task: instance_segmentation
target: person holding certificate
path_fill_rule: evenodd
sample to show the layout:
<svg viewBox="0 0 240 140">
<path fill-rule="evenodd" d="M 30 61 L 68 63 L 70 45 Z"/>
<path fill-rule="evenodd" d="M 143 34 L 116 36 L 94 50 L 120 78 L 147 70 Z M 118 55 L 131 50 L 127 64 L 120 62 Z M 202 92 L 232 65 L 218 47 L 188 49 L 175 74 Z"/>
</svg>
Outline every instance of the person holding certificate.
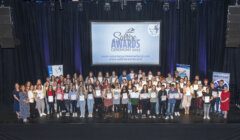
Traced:
<svg viewBox="0 0 240 140">
<path fill-rule="evenodd" d="M 72 117 L 77 117 L 77 93 L 76 86 L 77 85 L 73 84 L 70 89 L 69 94 L 71 104 L 72 108 L 72 112 L 70 113 L 72 113 Z"/>
<path fill-rule="evenodd" d="M 36 92 L 37 90 L 36 100 L 36 106 L 38 110 L 40 117 L 47 115 L 44 113 L 45 107 L 45 103 L 44 99 L 45 95 L 43 91 L 42 85 L 38 85 L 37 88 Z"/>
<path fill-rule="evenodd" d="M 66 116 L 70 116 L 70 106 L 71 108 L 70 104 L 71 100 L 70 102 L 70 98 L 69 93 L 71 88 L 72 90 L 72 85 L 64 85 L 66 86 L 62 86 L 62 90 L 64 91 L 64 103 L 63 101 L 64 107 L 63 105 L 65 112 L 66 110 Z"/>
<path fill-rule="evenodd" d="M 103 95 L 104 99 L 104 103 L 105 113 L 105 117 L 111 117 L 111 115 L 110 115 L 112 110 L 113 102 L 113 95 L 111 89 L 112 88 L 106 88 L 104 91 L 104 97 Z"/>
<path fill-rule="evenodd" d="M 132 117 L 134 118 L 138 118 L 137 113 L 138 113 L 137 109 L 138 110 L 137 108 L 139 103 L 139 92 L 137 92 L 137 89 L 134 85 L 132 91 L 130 94 L 130 100 L 132 107 Z"/>
<path fill-rule="evenodd" d="M 229 90 L 227 86 L 224 86 L 224 88 L 221 95 L 221 110 L 223 111 L 224 115 L 224 119 L 227 119 L 227 117 L 229 109 L 230 98 L 230 94 Z"/>
<path fill-rule="evenodd" d="M 94 101 L 94 92 L 93 85 L 89 85 L 87 91 L 87 101 L 88 113 L 88 117 L 91 118 L 93 117 L 93 113 Z"/>
<path fill-rule="evenodd" d="M 19 114 L 21 119 L 23 119 L 24 124 L 25 123 L 29 120 L 26 119 L 30 116 L 30 108 L 29 103 L 28 94 L 26 90 L 24 85 L 22 85 L 20 89 L 22 90 L 20 91 L 19 96 L 20 110 Z"/>
<path fill-rule="evenodd" d="M 201 115 L 202 114 L 203 102 L 202 98 L 203 94 L 203 90 L 202 85 L 198 85 L 198 88 L 196 96 L 196 106 L 195 104 L 196 109 L 196 113 L 197 115 Z"/>
<path fill-rule="evenodd" d="M 160 118 L 161 116 L 162 118 L 165 117 L 166 113 L 166 109 L 167 99 L 167 91 L 165 89 L 165 85 L 162 84 L 161 87 L 161 89 L 158 93 L 159 107 Z"/>
<path fill-rule="evenodd" d="M 156 105 L 158 98 L 158 93 L 156 89 L 156 86 L 154 85 L 153 84 L 152 89 L 150 92 L 150 96 L 151 110 L 149 118 L 156 118 Z"/>
<path fill-rule="evenodd" d="M 142 114 L 142 118 L 146 118 L 148 114 L 147 113 L 147 112 L 149 108 L 149 94 L 147 85 L 145 85 L 147 84 L 143 85 L 143 89 L 141 90 L 140 97 L 140 101 L 142 110 L 140 111 Z"/>
<path fill-rule="evenodd" d="M 180 88 L 180 84 L 178 82 L 176 85 L 176 88 L 178 92 L 179 93 L 175 94 L 176 103 L 175 106 L 175 114 L 174 112 L 175 116 L 180 116 L 180 105 L 182 100 L 182 96 L 183 90 L 184 89 Z"/>
<path fill-rule="evenodd" d="M 85 113 L 86 99 L 87 95 L 86 97 L 86 91 L 84 86 L 82 85 L 80 85 L 78 91 L 78 103 L 80 110 L 80 118 L 85 118 Z"/>
<path fill-rule="evenodd" d="M 212 99 L 210 103 L 211 103 L 210 110 L 210 112 L 214 113 L 215 111 L 215 107 L 216 99 L 218 95 L 217 93 L 217 89 L 215 87 L 213 82 L 211 82 L 210 85 L 209 91 L 212 96 Z"/>
<path fill-rule="evenodd" d="M 210 108 L 211 103 L 210 105 L 212 98 L 213 100 L 211 93 L 210 94 L 210 89 L 208 88 L 206 88 L 206 92 L 203 92 L 202 100 L 204 101 L 204 115 L 203 119 L 207 119 L 210 120 L 209 114 Z"/>
<path fill-rule="evenodd" d="M 127 89 L 127 86 L 123 86 L 121 93 L 121 101 L 123 114 L 123 118 L 127 119 L 128 117 L 128 99 L 129 93 Z"/>
<path fill-rule="evenodd" d="M 220 108 L 221 104 L 221 94 L 224 88 L 224 81 L 222 80 L 221 79 L 218 83 L 220 84 L 216 87 L 218 95 L 216 98 L 215 105 L 215 111 L 217 114 L 217 115 L 221 116 L 221 112 Z"/>
<path fill-rule="evenodd" d="M 51 116 L 53 116 L 54 110 L 54 102 L 55 100 L 54 99 L 55 95 L 53 89 L 52 85 L 51 87 L 50 85 L 47 91 L 47 97 L 49 108 L 49 112 Z"/>
<path fill-rule="evenodd" d="M 192 93 L 191 95 L 192 89 L 191 84 L 189 80 L 185 86 L 184 84 L 183 91 L 183 96 L 182 107 L 183 107 L 185 111 L 185 115 L 188 115 L 189 114 L 189 110 L 191 105 Z"/>
<path fill-rule="evenodd" d="M 57 84 L 57 87 L 55 92 L 57 103 L 57 117 L 58 119 L 61 115 L 62 117 L 62 111 L 64 107 L 64 100 L 63 102 L 64 96 L 64 92 L 61 87 L 60 84 Z"/>
<path fill-rule="evenodd" d="M 121 89 L 120 88 L 120 84 L 115 84 L 115 88 L 112 90 L 113 94 L 112 92 L 113 96 L 113 100 L 114 112 L 114 116 L 115 118 L 119 118 L 120 108 L 120 95 Z"/>
<path fill-rule="evenodd" d="M 94 99 L 96 112 L 98 116 L 98 117 L 102 118 L 103 114 L 103 99 L 102 90 L 102 86 L 98 80 L 97 80 L 95 84 L 95 86 Z"/>
<path fill-rule="evenodd" d="M 35 100 L 35 95 L 33 91 L 34 90 L 34 86 L 32 85 L 28 86 L 27 85 L 27 90 L 28 96 L 30 107 L 30 118 L 35 118 L 36 117 L 35 112 L 36 105 Z"/>
<path fill-rule="evenodd" d="M 168 120 L 170 116 L 170 119 L 173 119 L 173 115 L 176 101 L 175 96 L 175 94 L 178 94 L 178 91 L 176 90 L 174 85 L 172 84 L 171 83 L 171 87 L 168 93 L 168 97 L 167 95 L 168 99 L 167 110 L 167 114 L 165 119 Z"/>
</svg>

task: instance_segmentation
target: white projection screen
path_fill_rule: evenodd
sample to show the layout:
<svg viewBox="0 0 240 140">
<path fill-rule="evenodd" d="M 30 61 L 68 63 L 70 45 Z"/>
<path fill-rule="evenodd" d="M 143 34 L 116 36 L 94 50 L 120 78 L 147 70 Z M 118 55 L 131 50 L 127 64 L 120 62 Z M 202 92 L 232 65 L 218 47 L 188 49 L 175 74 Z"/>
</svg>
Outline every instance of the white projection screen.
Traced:
<svg viewBox="0 0 240 140">
<path fill-rule="evenodd" d="M 160 65 L 160 49 L 161 21 L 153 21 L 121 22 L 101 22 L 91 21 L 91 35 L 92 65 Z"/>
</svg>

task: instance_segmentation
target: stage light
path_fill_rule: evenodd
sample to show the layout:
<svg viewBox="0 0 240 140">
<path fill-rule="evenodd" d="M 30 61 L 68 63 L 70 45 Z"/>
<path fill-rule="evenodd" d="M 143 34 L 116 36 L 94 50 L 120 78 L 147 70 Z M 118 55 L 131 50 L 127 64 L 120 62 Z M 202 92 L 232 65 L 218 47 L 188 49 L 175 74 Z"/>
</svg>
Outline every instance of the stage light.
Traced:
<svg viewBox="0 0 240 140">
<path fill-rule="evenodd" d="M 80 1 L 77 6 L 78 11 L 80 11 L 80 12 L 84 10 L 83 5 L 82 1 L 81 3 Z"/>
<path fill-rule="evenodd" d="M 167 2 L 165 1 L 163 5 L 163 9 L 164 11 L 168 11 L 170 7 L 170 6 L 169 2 Z"/>
<path fill-rule="evenodd" d="M 137 4 L 136 2 L 136 11 L 140 12 L 142 9 L 142 5 L 139 1 Z"/>
<path fill-rule="evenodd" d="M 104 5 L 104 10 L 106 11 L 110 11 L 111 10 L 111 6 L 109 2 L 106 2 Z"/>
<path fill-rule="evenodd" d="M 197 9 L 197 2 L 196 1 L 192 1 L 191 6 L 191 10 L 194 11 Z"/>
</svg>

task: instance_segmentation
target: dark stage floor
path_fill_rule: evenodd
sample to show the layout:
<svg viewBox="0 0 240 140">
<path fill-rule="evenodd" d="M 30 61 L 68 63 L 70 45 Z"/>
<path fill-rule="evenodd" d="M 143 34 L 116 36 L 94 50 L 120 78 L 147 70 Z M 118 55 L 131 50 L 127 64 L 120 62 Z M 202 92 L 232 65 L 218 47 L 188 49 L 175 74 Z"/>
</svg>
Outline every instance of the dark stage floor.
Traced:
<svg viewBox="0 0 240 140">
<path fill-rule="evenodd" d="M 201 116 L 189 115 L 191 116 L 182 116 L 173 120 L 155 119 L 134 119 L 123 120 L 121 119 L 117 120 L 109 118 L 110 119 L 88 119 L 70 118 L 64 117 L 60 119 L 54 118 L 48 118 L 48 117 L 36 119 L 27 124 L 23 124 L 15 119 L 14 113 L 5 108 L 1 108 L 0 114 L 0 140 L 67 140 L 65 139 L 73 140 L 77 140 L 81 139 L 86 140 L 90 139 L 119 140 L 131 139 L 144 140 L 150 140 L 154 139 L 159 140 L 167 140 L 182 139 L 186 140 L 190 139 L 199 140 L 227 140 L 231 139 L 236 140 L 240 140 L 240 110 L 233 106 L 230 112 L 228 120 L 224 120 L 219 117 L 212 117 L 210 121 L 204 121 Z"/>
</svg>

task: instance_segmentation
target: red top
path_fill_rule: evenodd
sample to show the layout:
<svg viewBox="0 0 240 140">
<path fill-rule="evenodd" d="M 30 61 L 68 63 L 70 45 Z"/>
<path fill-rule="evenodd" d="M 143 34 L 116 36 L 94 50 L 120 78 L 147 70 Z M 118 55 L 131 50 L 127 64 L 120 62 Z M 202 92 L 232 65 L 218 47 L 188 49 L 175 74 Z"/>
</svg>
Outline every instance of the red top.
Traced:
<svg viewBox="0 0 240 140">
<path fill-rule="evenodd" d="M 54 96 L 54 92 L 52 91 L 48 91 L 47 94 L 49 96 Z"/>
</svg>

